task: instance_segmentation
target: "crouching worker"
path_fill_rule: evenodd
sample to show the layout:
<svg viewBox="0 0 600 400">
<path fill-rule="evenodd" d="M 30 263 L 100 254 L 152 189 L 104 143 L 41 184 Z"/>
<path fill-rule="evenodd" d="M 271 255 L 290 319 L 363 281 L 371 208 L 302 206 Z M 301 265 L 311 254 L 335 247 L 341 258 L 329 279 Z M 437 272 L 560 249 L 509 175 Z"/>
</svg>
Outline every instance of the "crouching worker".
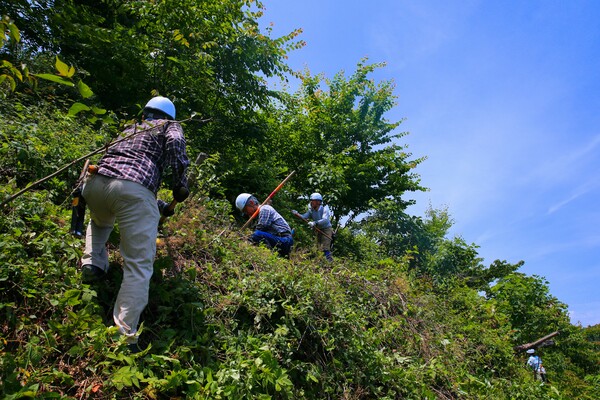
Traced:
<svg viewBox="0 0 600 400">
<path fill-rule="evenodd" d="M 261 207 L 256 197 L 246 193 L 242 193 L 236 199 L 236 207 L 244 214 L 249 217 L 253 216 L 258 209 L 259 211 L 254 233 L 250 236 L 249 241 L 256 245 L 263 243 L 269 248 L 277 251 L 280 256 L 288 258 L 293 244 L 292 231 L 289 225 L 283 217 L 270 205 L 264 205 Z"/>
<path fill-rule="evenodd" d="M 143 110 L 144 121 L 140 124 L 135 124 L 124 131 L 121 138 L 127 138 L 110 146 L 97 165 L 97 171 L 88 178 L 82 194 L 90 210 L 91 220 L 87 228 L 85 250 L 82 259 L 82 279 L 87 283 L 102 277 L 107 272 L 109 263 L 106 244 L 116 221 L 120 227 L 120 252 L 123 258 L 123 279 L 114 306 L 113 319 L 121 334 L 125 335 L 130 349 L 134 352 L 138 351 L 138 325 L 141 314 L 148 302 L 150 280 L 152 275 L 159 221 L 162 213 L 167 216 L 171 211 L 161 203 L 157 204 L 156 194 L 159 188 L 164 169 L 168 167 L 173 174 L 173 195 L 176 202 L 184 201 L 188 195 L 186 172 L 189 163 L 185 148 L 186 144 L 181 125 L 175 121 L 175 106 L 168 98 L 158 96 L 151 99 Z"/>
</svg>

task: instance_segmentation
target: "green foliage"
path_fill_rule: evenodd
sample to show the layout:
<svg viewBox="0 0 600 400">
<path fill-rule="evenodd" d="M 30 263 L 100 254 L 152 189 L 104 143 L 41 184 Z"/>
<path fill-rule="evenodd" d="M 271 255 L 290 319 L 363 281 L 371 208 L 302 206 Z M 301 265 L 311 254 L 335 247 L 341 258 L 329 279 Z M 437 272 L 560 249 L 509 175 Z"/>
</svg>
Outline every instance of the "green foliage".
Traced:
<svg viewBox="0 0 600 400">
<path fill-rule="evenodd" d="M 395 105 L 394 86 L 392 82 L 375 83 L 369 76 L 376 68 L 381 68 L 383 64 L 366 65 L 366 59 L 357 64 L 357 70 L 348 78 L 341 72 L 332 79 L 322 82 L 321 76 L 311 76 L 306 71 L 301 77 L 302 84 L 298 92 L 284 100 L 285 107 L 280 112 L 280 130 L 286 141 L 277 147 L 280 159 L 285 159 L 288 165 L 297 171 L 296 188 L 299 193 L 308 194 L 317 190 L 325 195 L 337 219 L 347 216 L 356 216 L 370 209 L 374 202 L 390 199 L 405 207 L 410 203 L 400 199 L 404 192 L 422 190 L 418 176 L 411 171 L 424 159 L 410 160 L 411 155 L 397 142 L 405 133 L 392 133 L 401 122 L 387 122 L 384 114 Z M 326 84 L 328 89 L 321 88 Z"/>
<path fill-rule="evenodd" d="M 24 104 L 14 99 L 0 109 L 0 117 L 3 121 L 0 131 L 1 144 L 0 151 L 0 178 L 4 185 L 13 179 L 17 187 L 23 187 L 48 175 L 79 157 L 106 144 L 112 132 L 105 130 L 96 130 L 78 120 L 68 117 L 46 104 Z M 44 182 L 41 187 L 47 189 L 53 201 L 60 203 L 68 199 L 75 182 L 80 174 L 76 166 L 55 179 Z"/>
<path fill-rule="evenodd" d="M 0 198 L 5 198 L 69 162 L 107 143 L 115 132 L 99 118 L 115 115 L 132 117 L 141 107 L 132 105 L 156 92 L 172 96 L 183 118 L 194 111 L 212 120 L 204 125 L 191 118 L 184 121 L 190 156 L 208 155 L 190 168 L 192 195 L 161 228 L 148 304 L 142 316 L 140 353 L 131 354 L 112 323 L 112 309 L 122 277 L 117 228 L 108 244 L 111 265 L 106 279 L 90 286 L 81 283 L 79 270 L 82 242 L 68 235 L 68 209 L 64 206 L 79 172 L 76 166 L 4 205 L 0 213 L 0 397 L 6 398 L 381 399 L 595 399 L 600 391 L 596 330 L 569 325 L 565 305 L 550 295 L 547 281 L 516 272 L 521 265 L 498 260 L 484 267 L 474 244 L 446 236 L 453 222 L 446 210 L 432 210 L 422 219 L 407 214 L 403 193 L 423 189 L 413 170 L 424 158 L 412 160 L 394 132 L 399 125 L 384 118 L 395 102 L 392 82 L 376 83 L 367 77 L 379 66 L 360 63 L 348 78 L 341 73 L 330 80 L 304 73 L 300 90 L 294 94 L 270 92 L 264 77 L 286 76 L 285 53 L 301 46 L 296 31 L 275 40 L 257 30 L 263 5 L 257 2 L 231 0 L 219 2 L 174 1 L 90 2 L 17 0 L 0 6 L 0 13 L 16 19 L 3 19 L 3 58 L 12 65 L 28 64 L 27 70 L 15 70 L 3 63 L 2 74 L 18 78 L 2 89 L 7 97 L 0 108 Z M 264 197 L 294 169 L 297 176 L 277 194 L 274 205 L 285 215 L 307 194 L 317 190 L 326 195 L 338 218 L 349 217 L 348 224 L 337 232 L 335 263 L 326 263 L 314 250 L 311 233 L 299 229 L 291 259 L 281 259 L 264 247 L 252 247 L 238 227 L 231 201 L 242 190 Z M 542 348 L 551 384 L 535 383 L 514 347 L 560 329 L 555 345 Z M 170 193 L 163 188 L 158 195 L 168 201 Z"/>
<path fill-rule="evenodd" d="M 20 68 L 17 67 L 9 60 L 3 58 L 0 67 L 0 88 L 4 89 L 8 88 L 10 92 L 14 92 L 17 87 L 17 82 L 32 81 L 31 77 L 27 68 L 23 66 Z M 20 31 L 16 24 L 6 15 L 0 12 L 0 30 L 2 38 L 0 49 L 0 54 L 6 54 L 5 50 L 9 48 L 15 48 L 21 40 L 21 36 Z M 6 94 L 3 89 L 0 93 L 1 97 L 6 97 Z"/>
<path fill-rule="evenodd" d="M 0 228 L 3 249 L 0 303 L 4 333 L 0 356 L 1 392 L 3 396 L 63 397 L 86 398 L 101 395 L 109 397 L 159 398 L 172 397 L 245 399 L 264 398 L 467 398 L 563 398 L 555 388 L 536 386 L 512 350 L 514 330 L 502 308 L 467 286 L 456 286 L 439 295 L 432 291 L 428 280 L 412 277 L 407 262 L 365 257 L 360 262 L 338 257 L 334 266 L 325 267 L 296 251 L 290 261 L 279 258 L 263 247 L 252 247 L 233 234 L 214 241 L 231 207 L 196 192 L 164 228 L 164 244 L 158 248 L 148 307 L 142 317 L 142 354 L 129 354 L 111 322 L 111 309 L 120 281 L 120 261 L 116 249 L 112 248 L 111 268 L 108 279 L 91 287 L 80 284 L 77 266 L 82 244 L 66 234 L 65 212 L 45 200 L 45 192 L 28 193 L 16 200 Z M 561 381 L 560 389 L 590 399 L 595 386 L 593 362 L 578 360 L 590 368 L 588 376 L 575 390 Z M 545 361 L 553 377 L 558 375 L 559 358 L 546 356 Z M 574 367 L 574 354 L 563 353 L 564 376 Z M 574 330 L 567 348 L 574 348 L 579 339 Z"/>
<path fill-rule="evenodd" d="M 520 344 L 530 342 L 556 330 L 564 330 L 570 325 L 566 311 L 566 305 L 551 295 L 549 291 L 548 282 L 538 276 L 526 276 L 521 273 L 512 273 L 500 279 L 489 291 L 488 297 L 496 301 L 499 309 L 510 316 L 510 324 L 515 329 L 513 341 Z M 544 327 L 545 331 L 540 332 L 540 327 Z"/>
</svg>

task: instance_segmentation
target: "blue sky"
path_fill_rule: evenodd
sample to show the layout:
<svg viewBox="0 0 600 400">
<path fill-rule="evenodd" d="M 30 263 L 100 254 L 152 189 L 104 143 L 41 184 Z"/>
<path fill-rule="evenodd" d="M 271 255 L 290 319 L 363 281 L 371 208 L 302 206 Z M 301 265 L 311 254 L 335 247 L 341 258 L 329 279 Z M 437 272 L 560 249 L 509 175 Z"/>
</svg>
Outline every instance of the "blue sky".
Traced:
<svg viewBox="0 0 600 400">
<path fill-rule="evenodd" d="M 546 277 L 552 294 L 568 305 L 572 322 L 586 326 L 600 323 L 600 293 L 597 289 L 600 273 L 600 27 L 600 1 L 511 0 L 485 1 L 375 0 L 371 1 L 337 0 L 266 0 L 262 24 L 273 23 L 274 37 L 302 27 L 306 47 L 289 54 L 289 64 L 297 70 L 308 68 L 312 74 L 322 73 L 329 79 L 342 70 L 349 76 L 361 58 L 368 57 L 370 62 L 386 62 L 387 66 L 372 76 L 376 80 L 394 80 L 399 103 L 386 117 L 391 121 L 406 119 L 398 129 L 410 133 L 401 139 L 415 157 L 429 157 L 417 169 L 428 192 L 416 195 L 417 205 L 408 211 L 422 216 L 428 207 L 448 209 L 455 222 L 451 233 L 480 246 L 479 253 L 487 265 L 497 258 L 511 262 L 526 261 L 520 272 Z"/>
</svg>

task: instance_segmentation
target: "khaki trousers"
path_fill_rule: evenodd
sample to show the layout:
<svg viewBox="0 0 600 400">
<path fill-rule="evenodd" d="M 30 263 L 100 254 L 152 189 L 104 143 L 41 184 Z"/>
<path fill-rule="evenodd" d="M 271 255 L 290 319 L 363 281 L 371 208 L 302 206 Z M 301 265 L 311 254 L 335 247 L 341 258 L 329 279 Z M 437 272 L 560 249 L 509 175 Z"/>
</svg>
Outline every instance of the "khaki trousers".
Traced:
<svg viewBox="0 0 600 400">
<path fill-rule="evenodd" d="M 331 239 L 333 236 L 333 229 L 330 227 L 326 228 L 320 228 L 318 229 L 322 232 L 317 231 L 317 239 L 318 249 L 321 251 L 331 251 L 331 245 L 332 241 Z"/>
<path fill-rule="evenodd" d="M 160 216 L 154 193 L 142 185 L 135 182 L 111 178 L 101 175 L 93 175 L 84 186 L 83 195 L 90 210 L 91 220 L 87 228 L 85 252 L 82 258 L 82 265 L 90 264 L 107 271 L 108 267 L 107 241 L 116 221 L 120 232 L 120 252 L 124 260 L 122 282 L 113 311 L 114 322 L 122 334 L 127 336 L 127 343 L 137 343 L 137 330 L 140 316 L 148 301 L 149 284 L 153 271 L 153 264 L 156 248 L 157 230 Z"/>
</svg>

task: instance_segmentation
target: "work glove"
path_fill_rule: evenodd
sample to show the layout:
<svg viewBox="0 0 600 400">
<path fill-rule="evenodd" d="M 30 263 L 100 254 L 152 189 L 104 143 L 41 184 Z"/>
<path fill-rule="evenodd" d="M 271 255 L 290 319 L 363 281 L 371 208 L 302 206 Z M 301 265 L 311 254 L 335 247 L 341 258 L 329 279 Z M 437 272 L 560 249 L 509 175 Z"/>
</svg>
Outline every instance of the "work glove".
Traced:
<svg viewBox="0 0 600 400">
<path fill-rule="evenodd" d="M 292 214 L 295 214 L 293 215 L 298 214 L 299 214 L 297 210 L 292 210 Z"/>
<path fill-rule="evenodd" d="M 180 186 L 181 187 L 174 188 L 172 194 L 173 192 L 173 197 L 175 201 L 180 202 L 182 202 L 186 200 L 189 195 L 189 191 L 186 187 Z"/>
<path fill-rule="evenodd" d="M 317 224 L 313 221 L 310 221 L 309 223 L 308 221 L 308 225 L 312 230 L 315 226 Z"/>
<path fill-rule="evenodd" d="M 169 204 L 159 199 L 157 201 L 158 208 L 161 215 L 165 217 L 169 217 L 173 215 L 174 215 L 174 209 L 172 210 L 169 209 Z"/>
</svg>

